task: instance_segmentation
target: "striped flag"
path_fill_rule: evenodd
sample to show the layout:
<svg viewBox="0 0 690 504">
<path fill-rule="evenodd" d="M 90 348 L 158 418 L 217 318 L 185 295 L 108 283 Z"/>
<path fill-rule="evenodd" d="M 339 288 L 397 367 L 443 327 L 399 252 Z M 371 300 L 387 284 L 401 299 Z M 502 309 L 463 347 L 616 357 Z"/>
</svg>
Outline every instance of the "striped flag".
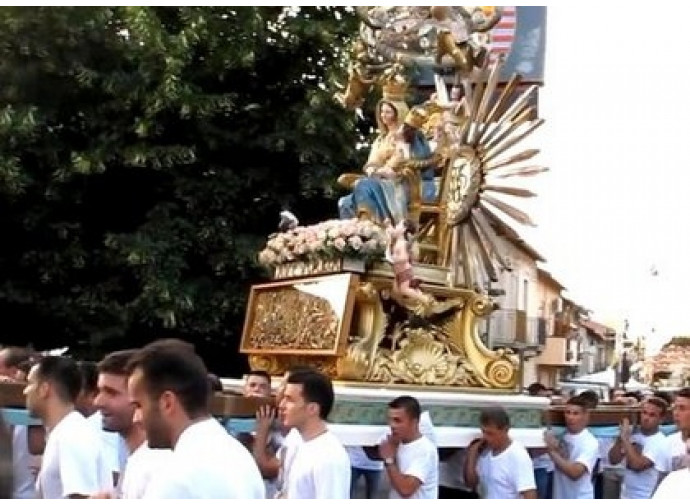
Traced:
<svg viewBox="0 0 690 504">
<path fill-rule="evenodd" d="M 517 25 L 517 10 L 515 6 L 505 6 L 503 10 L 502 18 L 494 28 L 488 32 L 488 43 L 491 49 L 491 60 L 493 61 L 497 58 L 499 54 L 503 54 L 507 57 L 511 50 L 515 37 Z"/>
</svg>

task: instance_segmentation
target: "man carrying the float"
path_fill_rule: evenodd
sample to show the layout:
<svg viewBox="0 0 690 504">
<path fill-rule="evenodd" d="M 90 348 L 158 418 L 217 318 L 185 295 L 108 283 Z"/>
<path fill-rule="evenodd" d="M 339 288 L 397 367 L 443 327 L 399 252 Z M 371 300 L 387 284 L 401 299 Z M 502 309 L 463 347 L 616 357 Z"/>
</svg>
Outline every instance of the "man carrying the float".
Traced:
<svg viewBox="0 0 690 504">
<path fill-rule="evenodd" d="M 664 400 L 656 397 L 650 397 L 644 401 L 641 407 L 639 432 L 634 433 L 627 417 L 622 422 L 620 435 L 608 453 L 609 461 L 615 465 L 626 459 L 621 494 L 621 499 L 647 499 L 651 497 L 661 478 L 668 471 L 669 455 L 669 447 L 666 436 L 658 429 L 666 413 L 668 406 Z"/>
<path fill-rule="evenodd" d="M 589 420 L 589 403 L 578 395 L 568 400 L 565 410 L 566 433 L 560 441 L 552 432 L 548 431 L 544 435 L 548 453 L 554 463 L 554 488 L 553 495 L 554 499 L 594 499 L 594 491 L 592 475 L 599 457 L 599 444 L 597 440 L 587 428 Z"/>
</svg>

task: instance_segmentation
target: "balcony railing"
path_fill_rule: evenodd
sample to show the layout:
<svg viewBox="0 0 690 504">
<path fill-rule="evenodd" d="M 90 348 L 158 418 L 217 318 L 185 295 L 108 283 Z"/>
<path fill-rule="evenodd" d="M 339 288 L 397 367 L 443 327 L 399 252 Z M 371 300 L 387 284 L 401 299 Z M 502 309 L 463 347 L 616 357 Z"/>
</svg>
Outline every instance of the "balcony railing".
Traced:
<svg viewBox="0 0 690 504">
<path fill-rule="evenodd" d="M 547 320 L 536 317 L 528 317 L 524 311 L 518 310 L 498 310 L 493 313 L 488 321 L 484 321 L 480 330 L 483 333 L 488 333 L 490 344 L 496 346 L 517 343 L 528 345 L 545 345 L 547 336 Z"/>
</svg>

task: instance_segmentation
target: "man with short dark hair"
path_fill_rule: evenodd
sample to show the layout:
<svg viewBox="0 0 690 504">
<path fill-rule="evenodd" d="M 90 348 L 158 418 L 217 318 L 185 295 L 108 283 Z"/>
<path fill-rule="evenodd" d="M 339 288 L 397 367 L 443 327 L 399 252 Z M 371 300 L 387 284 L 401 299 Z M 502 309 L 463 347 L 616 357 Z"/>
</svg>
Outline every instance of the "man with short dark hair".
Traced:
<svg viewBox="0 0 690 504">
<path fill-rule="evenodd" d="M 415 398 L 410 396 L 401 396 L 388 403 L 388 423 L 392 433 L 378 445 L 378 455 L 384 462 L 384 466 L 391 486 L 389 498 L 434 499 L 438 498 L 438 479 L 439 461 L 437 448 L 432 441 L 422 434 L 419 428 L 421 413 L 421 406 Z"/>
<path fill-rule="evenodd" d="M 348 499 L 350 495 L 350 465 L 347 453 L 341 443 L 328 429 L 326 421 L 334 402 L 334 393 L 332 384 L 329 378 L 319 372 L 310 370 L 290 373 L 279 407 L 281 417 L 286 427 L 297 429 L 303 441 L 282 459 L 282 483 L 279 490 L 279 497 L 293 499 Z"/>
<path fill-rule="evenodd" d="M 690 388 L 685 388 L 676 393 L 673 412 L 674 420 L 680 431 L 667 438 L 670 448 L 669 456 L 673 458 L 670 463 L 671 471 L 660 483 L 653 496 L 654 500 L 683 500 L 690 492 Z"/>
<path fill-rule="evenodd" d="M 266 404 L 257 409 L 256 415 L 256 431 L 251 443 L 251 450 L 264 479 L 266 488 L 266 498 L 274 498 L 280 491 L 288 491 L 283 489 L 284 479 L 282 474 L 285 464 L 285 460 L 291 460 L 298 446 L 302 444 L 303 440 L 297 429 L 284 426 L 278 417 L 278 408 Z M 297 366 L 286 371 L 276 391 L 275 404 L 279 406 L 282 400 L 287 383 L 288 378 L 292 373 L 304 371 L 314 371 L 308 366 Z"/>
<path fill-rule="evenodd" d="M 271 377 L 266 371 L 260 370 L 251 370 L 246 374 L 243 392 L 246 397 L 268 397 L 271 393 Z"/>
<path fill-rule="evenodd" d="M 560 442 L 551 431 L 545 431 L 544 438 L 548 452 L 555 464 L 553 499 L 594 499 L 593 475 L 599 456 L 599 443 L 587 428 L 589 420 L 589 411 L 590 401 L 580 396 L 575 396 L 568 400 L 565 409 L 566 432 Z"/>
<path fill-rule="evenodd" d="M 67 357 L 49 356 L 44 358 L 30 370 L 25 391 L 27 409 L 31 415 L 41 419 L 48 435 L 37 485 L 40 498 L 55 499 L 81 497 L 112 491 L 113 482 L 102 452 L 101 440 L 85 418 L 75 408 L 75 401 L 81 389 L 81 374 L 75 362 Z"/>
<path fill-rule="evenodd" d="M 527 451 L 524 447 L 511 439 L 509 435 L 510 421 L 508 414 L 502 407 L 486 407 L 480 413 L 480 427 L 483 435 L 469 447 L 465 467 L 465 480 L 471 488 L 480 487 L 479 494 L 486 499 L 498 499 L 537 498 L 536 488 L 531 460 Z"/>
<path fill-rule="evenodd" d="M 128 390 L 128 364 L 135 354 L 137 350 L 122 350 L 107 355 L 97 366 L 97 395 L 93 403 L 99 410 L 103 431 L 115 436 L 125 447 L 124 460 L 120 461 L 120 474 L 116 496 L 126 499 L 139 499 L 143 497 L 155 471 L 168 461 L 171 454 L 170 450 L 151 450 L 146 443 L 146 433 L 141 423 L 134 421 L 134 407 L 130 400 Z"/>
<path fill-rule="evenodd" d="M 678 431 L 668 437 L 669 447 L 671 460 L 670 465 L 670 470 L 675 471 L 684 468 L 690 468 L 690 456 L 688 446 L 690 446 L 690 387 L 688 387 L 676 392 L 673 404 L 673 418 Z"/>
<path fill-rule="evenodd" d="M 659 398 L 650 397 L 641 404 L 639 432 L 633 432 L 628 418 L 623 419 L 620 428 L 620 434 L 608 454 L 611 464 L 617 464 L 623 462 L 625 467 L 620 495 L 620 499 L 650 499 L 662 477 L 667 473 L 670 460 L 668 442 L 666 437 L 659 429 L 667 409 L 667 404 Z"/>
<path fill-rule="evenodd" d="M 135 408 L 135 421 L 141 421 L 145 429 L 150 448 L 173 448 L 173 453 L 165 471 L 159 471 L 153 477 L 144 494 L 145 499 L 175 498 L 213 499 L 218 498 L 263 499 L 265 494 L 262 478 L 256 465 L 248 451 L 223 428 L 209 413 L 210 389 L 205 365 L 188 344 L 173 341 L 151 343 L 136 353 L 128 365 L 130 373 L 128 389 Z"/>
<path fill-rule="evenodd" d="M 104 459 L 112 475 L 114 484 L 117 488 L 126 457 L 126 448 L 117 433 L 103 429 L 103 417 L 94 403 L 98 392 L 98 371 L 96 362 L 86 361 L 76 361 L 81 375 L 81 388 L 75 403 L 75 409 L 83 415 L 94 429 L 101 440 Z"/>
</svg>

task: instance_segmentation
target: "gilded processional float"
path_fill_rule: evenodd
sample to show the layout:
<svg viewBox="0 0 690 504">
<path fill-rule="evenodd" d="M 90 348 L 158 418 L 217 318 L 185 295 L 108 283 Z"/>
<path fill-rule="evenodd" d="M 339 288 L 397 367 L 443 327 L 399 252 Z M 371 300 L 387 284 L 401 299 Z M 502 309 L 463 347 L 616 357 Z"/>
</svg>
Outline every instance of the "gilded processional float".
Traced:
<svg viewBox="0 0 690 504">
<path fill-rule="evenodd" d="M 360 35 L 353 44 L 347 87 L 334 96 L 345 107 L 353 110 L 363 104 L 367 93 L 381 93 L 375 109 L 378 131 L 365 166 L 339 177 L 338 182 L 350 192 L 338 204 L 339 218 L 312 225 L 293 225 L 270 237 L 259 261 L 272 269 L 275 282 L 253 287 L 241 349 L 249 355 L 251 367 L 279 375 L 296 363 L 316 366 L 335 379 L 367 383 L 457 387 L 511 391 L 518 387 L 519 361 L 509 350 L 491 351 L 479 338 L 478 322 L 497 307 L 486 287 L 497 281 L 501 268 L 510 268 L 494 231 L 506 216 L 526 225 L 532 223 L 526 214 L 500 197 L 533 197 L 533 193 L 500 181 L 539 174 L 546 169 L 530 162 L 540 151 L 520 148 L 524 139 L 544 122 L 536 117 L 532 100 L 536 85 L 518 93 L 519 75 L 514 75 L 505 86 L 498 87 L 504 58 L 492 58 L 483 35 L 499 22 L 502 9 L 482 7 L 376 7 L 357 9 L 362 19 Z M 435 75 L 435 91 L 424 103 L 409 103 L 410 76 L 419 65 L 433 66 L 451 76 Z"/>
<path fill-rule="evenodd" d="M 516 394 L 520 385 L 520 361 L 510 349 L 490 350 L 481 340 L 477 325 L 498 307 L 489 287 L 509 265 L 496 233 L 506 217 L 531 226 L 530 217 L 507 199 L 534 197 L 531 191 L 510 185 L 509 181 L 542 173 L 547 170 L 532 161 L 540 151 L 523 147 L 523 141 L 544 122 L 536 116 L 536 85 L 522 87 L 520 74 L 500 82 L 505 57 L 492 53 L 490 31 L 501 21 L 502 7 L 364 7 L 355 9 L 363 22 L 351 49 L 347 83 L 333 96 L 344 108 L 354 111 L 363 105 L 369 93 L 379 96 L 375 109 L 378 131 L 365 165 L 341 175 L 337 182 L 348 192 L 338 203 L 338 218 L 311 225 L 300 225 L 291 214 L 284 217 L 280 231 L 270 236 L 258 259 L 273 272 L 273 282 L 252 287 L 240 351 L 248 354 L 250 366 L 278 376 L 295 365 L 311 365 L 331 376 L 337 385 L 333 423 L 385 423 L 385 402 L 409 390 L 431 409 L 435 424 L 476 426 L 477 409 L 456 407 L 493 402 L 514 405 L 512 413 L 523 419 L 518 426 L 539 428 L 547 401 Z M 435 69 L 433 93 L 412 104 L 412 80 L 420 67 Z"/>
</svg>

